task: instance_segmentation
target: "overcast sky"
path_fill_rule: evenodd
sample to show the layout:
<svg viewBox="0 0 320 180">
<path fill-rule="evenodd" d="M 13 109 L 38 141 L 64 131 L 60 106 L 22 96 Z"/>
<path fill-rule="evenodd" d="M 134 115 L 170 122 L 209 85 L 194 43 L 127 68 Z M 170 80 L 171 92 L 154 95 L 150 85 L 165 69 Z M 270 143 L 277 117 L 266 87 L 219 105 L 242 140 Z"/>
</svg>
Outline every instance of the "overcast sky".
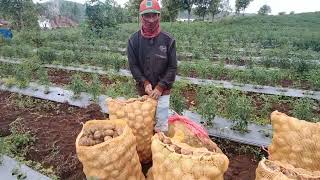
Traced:
<svg viewBox="0 0 320 180">
<path fill-rule="evenodd" d="M 249 6 L 246 11 L 246 13 L 256 13 L 262 5 L 266 4 L 270 6 L 272 10 L 272 14 L 278 14 L 279 12 L 283 12 L 283 11 L 288 13 L 292 11 L 293 11 L 297 12 L 295 13 L 320 11 L 320 0 L 254 0 Z M 116 0 L 119 4 L 123 5 L 124 3 L 128 1 L 129 0 Z M 236 0 L 230 0 L 231 7 L 234 9 L 235 1 Z M 83 3 L 86 1 L 84 0 L 69 0 L 76 2 Z M 42 1 L 41 0 L 32 0 L 35 2 L 37 2 Z M 43 1 L 49 1 L 47 0 L 42 0 Z"/>
</svg>

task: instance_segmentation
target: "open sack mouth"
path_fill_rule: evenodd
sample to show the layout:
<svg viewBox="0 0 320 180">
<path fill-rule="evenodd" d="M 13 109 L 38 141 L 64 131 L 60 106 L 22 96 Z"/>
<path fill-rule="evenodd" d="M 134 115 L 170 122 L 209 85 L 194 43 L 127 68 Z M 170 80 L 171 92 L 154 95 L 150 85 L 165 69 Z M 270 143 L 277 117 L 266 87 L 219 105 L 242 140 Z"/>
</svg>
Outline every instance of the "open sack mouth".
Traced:
<svg viewBox="0 0 320 180">
<path fill-rule="evenodd" d="M 198 148 L 192 147 L 185 143 L 181 143 L 177 141 L 173 140 L 165 135 L 161 132 L 160 132 L 158 133 L 157 133 L 159 141 L 163 143 L 167 149 L 178 154 L 186 155 L 203 156 L 209 156 L 219 152 L 218 149 L 212 149 L 208 150 L 208 149 L 204 147 Z"/>
<path fill-rule="evenodd" d="M 116 125 L 112 124 L 106 124 L 102 127 L 100 126 L 96 126 L 88 127 L 84 129 L 81 137 L 79 140 L 79 145 L 82 146 L 93 146 L 101 143 L 106 142 L 123 134 L 124 127 L 117 127 Z"/>
<path fill-rule="evenodd" d="M 289 178 L 293 179 L 313 180 L 319 180 L 320 178 L 320 171 L 308 171 L 301 168 L 295 168 L 291 165 L 285 165 L 282 163 L 275 161 L 265 160 L 263 163 L 268 170 L 273 172 L 277 172 L 281 173 Z"/>
</svg>

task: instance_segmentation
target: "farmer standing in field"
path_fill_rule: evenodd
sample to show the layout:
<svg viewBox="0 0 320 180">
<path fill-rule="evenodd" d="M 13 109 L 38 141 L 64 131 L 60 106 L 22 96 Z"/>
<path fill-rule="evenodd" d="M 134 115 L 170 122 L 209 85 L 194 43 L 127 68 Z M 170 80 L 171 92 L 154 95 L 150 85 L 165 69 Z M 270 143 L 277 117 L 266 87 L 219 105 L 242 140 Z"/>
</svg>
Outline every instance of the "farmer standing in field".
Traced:
<svg viewBox="0 0 320 180">
<path fill-rule="evenodd" d="M 141 29 L 131 36 L 128 42 L 128 56 L 129 66 L 132 74 L 137 83 L 139 95 L 148 95 L 156 100 L 162 95 L 168 95 L 175 79 L 177 68 L 175 41 L 171 35 L 160 30 L 160 7 L 157 0 L 143 0 L 140 6 L 140 17 L 142 24 Z"/>
<path fill-rule="evenodd" d="M 170 89 L 171 89 L 174 82 L 177 71 L 176 49 L 175 40 L 169 33 L 161 31 L 160 26 L 160 7 L 157 0 L 143 0 L 140 5 L 140 14 L 141 26 L 140 30 L 133 34 L 128 41 L 128 48 L 127 46 L 129 66 L 132 74 L 136 82 L 139 95 L 148 95 L 153 98 L 158 100 L 157 116 L 161 116 L 164 115 L 164 117 L 157 117 L 158 121 L 164 119 L 166 120 L 168 115 Z"/>
</svg>

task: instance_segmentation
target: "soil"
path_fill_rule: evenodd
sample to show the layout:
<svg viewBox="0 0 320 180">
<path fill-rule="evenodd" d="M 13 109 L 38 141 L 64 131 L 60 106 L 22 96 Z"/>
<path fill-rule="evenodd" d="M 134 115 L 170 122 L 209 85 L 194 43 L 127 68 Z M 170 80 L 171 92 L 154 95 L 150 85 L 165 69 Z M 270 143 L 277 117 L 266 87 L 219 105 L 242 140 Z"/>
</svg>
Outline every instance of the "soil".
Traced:
<svg viewBox="0 0 320 180">
<path fill-rule="evenodd" d="M 49 79 L 50 82 L 56 85 L 67 85 L 71 83 L 72 79 L 72 75 L 76 74 L 77 73 L 76 71 L 72 71 L 55 69 L 48 69 L 48 73 Z M 105 85 L 108 85 L 113 84 L 111 83 L 113 82 L 106 77 L 107 76 L 99 75 L 99 79 L 101 83 Z M 81 76 L 84 81 L 88 83 L 90 82 L 92 78 L 90 73 L 81 73 Z"/>
<path fill-rule="evenodd" d="M 62 179 L 73 180 L 85 179 L 82 169 L 82 164 L 78 161 L 75 150 L 75 141 L 76 137 L 81 130 L 82 124 L 91 119 L 105 119 L 108 115 L 101 113 L 99 107 L 94 105 L 87 108 L 79 108 L 68 105 L 33 98 L 35 103 L 24 107 L 18 106 L 18 101 L 26 102 L 23 96 L 18 99 L 16 94 L 0 91 L 0 119 L 0 124 L 1 136 L 5 136 L 10 134 L 9 127 L 10 123 L 18 118 L 23 131 L 30 131 L 32 135 L 36 138 L 34 145 L 28 150 L 26 158 L 41 163 L 47 168 L 52 166 L 57 175 Z M 226 180 L 244 179 L 249 180 L 255 178 L 255 170 L 258 162 L 253 154 L 247 153 L 242 153 L 239 147 L 243 146 L 237 143 L 233 143 L 223 140 L 215 140 L 230 159 L 230 167 L 225 175 Z"/>
<path fill-rule="evenodd" d="M 254 180 L 255 178 L 255 171 L 262 156 L 263 156 L 267 157 L 267 153 L 261 149 L 260 148 L 247 145 L 245 145 L 230 141 L 218 138 L 213 138 L 213 140 L 219 147 L 227 156 L 229 160 L 229 167 L 227 171 L 224 175 L 224 180 Z"/>
<path fill-rule="evenodd" d="M 20 123 L 23 128 L 23 131 L 30 131 L 32 135 L 36 138 L 34 145 L 28 150 L 26 158 L 34 161 L 39 162 L 48 168 L 53 166 L 56 173 L 61 179 L 83 179 L 84 175 L 82 171 L 82 164 L 78 161 L 75 150 L 75 141 L 76 137 L 81 130 L 83 123 L 91 119 L 106 119 L 107 115 L 100 112 L 100 107 L 96 105 L 88 106 L 90 107 L 84 109 L 62 104 L 41 100 L 37 100 L 34 106 L 21 108 L 17 106 L 17 104 L 9 100 L 14 94 L 6 92 L 0 91 L 0 99 L 5 101 L 0 102 L 0 124 L 1 136 L 9 135 L 9 124 L 15 120 L 20 119 Z M 23 95 L 21 101 L 25 101 Z"/>
<path fill-rule="evenodd" d="M 50 82 L 55 84 L 58 85 L 65 85 L 70 83 L 71 81 L 72 73 L 70 71 L 60 70 L 48 69 L 48 74 L 49 80 Z"/>
<path fill-rule="evenodd" d="M 305 80 L 301 80 L 301 89 L 308 90 L 313 89 L 313 87 L 311 83 Z M 315 89 L 317 91 L 320 89 Z"/>
<path fill-rule="evenodd" d="M 287 87 L 285 88 L 289 87 L 292 87 L 293 83 L 293 81 L 292 80 L 288 80 L 284 79 L 280 81 L 279 84 L 281 84 L 282 87 Z"/>
<path fill-rule="evenodd" d="M 191 109 L 193 107 L 197 105 L 196 102 L 196 92 L 194 88 L 190 87 L 189 88 L 182 92 L 184 97 L 186 98 L 187 105 L 187 109 Z"/>
<path fill-rule="evenodd" d="M 245 60 L 241 59 L 239 60 L 241 61 L 235 61 L 228 58 L 226 58 L 225 61 L 226 64 L 232 64 L 240 66 L 245 66 L 247 64 Z"/>
<path fill-rule="evenodd" d="M 188 77 L 195 78 L 199 77 L 198 76 L 196 71 L 192 70 L 192 72 L 191 70 Z"/>
</svg>

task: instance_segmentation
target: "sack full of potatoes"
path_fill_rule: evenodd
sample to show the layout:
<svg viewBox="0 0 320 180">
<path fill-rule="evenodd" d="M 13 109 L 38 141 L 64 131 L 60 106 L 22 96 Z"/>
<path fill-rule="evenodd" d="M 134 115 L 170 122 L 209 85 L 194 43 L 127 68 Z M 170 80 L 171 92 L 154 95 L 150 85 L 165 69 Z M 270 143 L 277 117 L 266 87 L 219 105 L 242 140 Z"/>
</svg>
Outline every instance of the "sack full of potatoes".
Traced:
<svg viewBox="0 0 320 180">
<path fill-rule="evenodd" d="M 320 178 L 320 171 L 308 171 L 301 168 L 296 168 L 291 165 L 279 162 L 280 161 L 273 161 L 265 159 L 264 159 L 259 162 L 258 168 L 256 170 L 256 180 L 319 180 Z"/>
<path fill-rule="evenodd" d="M 136 138 L 127 124 L 125 120 L 92 120 L 85 123 L 81 131 L 76 140 L 76 150 L 78 158 L 83 165 L 83 170 L 87 178 L 93 178 L 101 180 L 145 180 L 144 176 L 142 172 L 141 166 L 138 155 L 136 151 Z"/>
<path fill-rule="evenodd" d="M 169 137 L 180 142 L 185 143 L 193 147 L 205 147 L 209 150 L 214 150 L 220 152 L 222 152 L 214 142 L 212 142 L 208 135 L 207 131 L 200 125 L 194 122 L 190 119 L 184 116 L 181 116 L 176 114 L 174 115 L 169 117 L 168 122 L 169 127 L 168 134 Z"/>
<path fill-rule="evenodd" d="M 152 157 L 153 161 L 152 172 L 149 172 L 148 175 L 153 177 L 148 177 L 148 179 L 161 180 L 173 180 L 171 179 L 180 180 L 222 180 L 223 176 L 226 171 L 228 167 L 229 161 L 226 155 L 218 151 L 213 150 L 209 150 L 205 147 L 199 148 L 189 146 L 188 144 L 177 141 L 166 136 L 161 132 L 159 132 L 153 136 L 152 141 Z"/>
<path fill-rule="evenodd" d="M 151 139 L 153 135 L 154 131 L 155 121 L 155 116 L 157 104 L 157 101 L 147 96 L 143 96 L 143 97 L 126 100 L 107 99 L 107 103 L 109 111 L 109 119 L 117 119 L 119 118 L 127 120 L 129 126 L 132 130 L 137 139 L 137 150 L 141 163 L 147 163 L 151 161 Z"/>
<path fill-rule="evenodd" d="M 320 170 L 320 123 L 314 123 L 305 121 L 290 117 L 285 114 L 276 111 L 271 114 L 271 119 L 273 130 L 273 134 L 272 143 L 269 148 L 270 160 L 276 161 L 280 161 L 282 163 L 289 164 L 297 168 L 302 168 L 306 170 L 313 171 Z"/>
</svg>

